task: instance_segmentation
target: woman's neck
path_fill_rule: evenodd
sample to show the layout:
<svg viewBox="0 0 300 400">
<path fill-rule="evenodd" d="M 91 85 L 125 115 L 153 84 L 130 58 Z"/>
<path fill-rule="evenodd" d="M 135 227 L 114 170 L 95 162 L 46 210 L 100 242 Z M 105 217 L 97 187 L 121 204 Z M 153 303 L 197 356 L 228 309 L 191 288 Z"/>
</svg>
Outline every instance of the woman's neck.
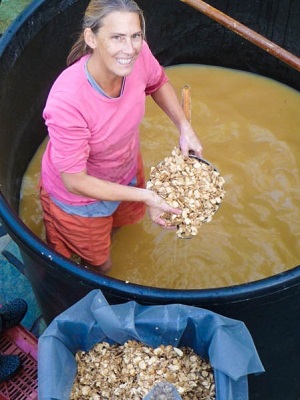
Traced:
<svg viewBox="0 0 300 400">
<path fill-rule="evenodd" d="M 87 63 L 87 68 L 89 73 L 105 93 L 110 97 L 119 97 L 121 93 L 123 81 L 123 78 L 124 77 L 106 73 L 101 71 L 102 70 L 98 67 L 91 56 Z"/>
</svg>

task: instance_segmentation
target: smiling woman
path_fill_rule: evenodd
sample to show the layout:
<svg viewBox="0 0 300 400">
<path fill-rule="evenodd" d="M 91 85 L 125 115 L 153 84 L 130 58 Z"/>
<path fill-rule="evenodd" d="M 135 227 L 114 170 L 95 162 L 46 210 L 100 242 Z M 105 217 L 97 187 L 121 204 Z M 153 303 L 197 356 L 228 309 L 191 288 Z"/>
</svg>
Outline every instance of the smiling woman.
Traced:
<svg viewBox="0 0 300 400">
<path fill-rule="evenodd" d="M 48 245 L 69 259 L 74 254 L 80 259 L 82 264 L 99 272 L 107 272 L 111 266 L 110 249 L 111 237 L 121 226 L 136 223 L 142 219 L 147 206 L 152 221 L 168 229 L 172 229 L 161 216 L 165 212 L 178 214 L 182 211 L 170 206 L 154 192 L 146 189 L 142 161 L 140 153 L 139 126 L 144 116 L 146 95 L 150 95 L 175 124 L 180 134 L 179 142 L 183 154 L 187 155 L 190 150 L 201 157 L 202 146 L 183 111 L 176 94 L 163 69 L 144 40 L 145 24 L 142 11 L 133 0 L 92 0 L 87 7 L 80 36 L 72 48 L 67 60 L 68 68 L 63 71 L 52 86 L 43 114 L 49 135 L 49 140 L 42 161 L 41 186 L 41 197 Z"/>
</svg>

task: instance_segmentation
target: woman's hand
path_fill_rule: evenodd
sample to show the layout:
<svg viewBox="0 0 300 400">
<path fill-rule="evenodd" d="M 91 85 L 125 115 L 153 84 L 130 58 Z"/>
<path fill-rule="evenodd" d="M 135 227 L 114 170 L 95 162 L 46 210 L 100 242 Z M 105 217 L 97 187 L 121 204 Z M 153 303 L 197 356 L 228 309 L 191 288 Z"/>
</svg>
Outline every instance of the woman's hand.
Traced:
<svg viewBox="0 0 300 400">
<path fill-rule="evenodd" d="M 181 214 L 181 210 L 178 209 L 170 206 L 158 195 L 155 192 L 148 190 L 149 194 L 149 198 L 145 203 L 148 207 L 148 214 L 151 220 L 155 223 L 167 229 L 176 229 L 176 226 L 172 226 L 168 225 L 166 221 L 162 218 L 163 212 L 167 212 L 175 214 Z"/>
<path fill-rule="evenodd" d="M 180 129 L 180 134 L 179 145 L 183 155 L 188 156 L 190 151 L 194 154 L 200 157 L 202 157 L 203 148 L 199 139 L 190 124 L 186 124 L 183 128 Z"/>
</svg>

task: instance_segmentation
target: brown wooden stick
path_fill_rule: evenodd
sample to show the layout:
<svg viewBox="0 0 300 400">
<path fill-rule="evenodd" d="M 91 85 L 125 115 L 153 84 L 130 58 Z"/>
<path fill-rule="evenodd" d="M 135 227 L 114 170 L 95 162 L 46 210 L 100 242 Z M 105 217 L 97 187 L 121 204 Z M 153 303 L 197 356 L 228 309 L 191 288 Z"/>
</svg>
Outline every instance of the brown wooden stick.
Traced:
<svg viewBox="0 0 300 400">
<path fill-rule="evenodd" d="M 191 6 L 216 21 L 222 25 L 238 34 L 279 59 L 284 62 L 298 71 L 300 71 L 300 58 L 287 51 L 261 35 L 242 24 L 225 14 L 201 0 L 179 0 Z"/>
<path fill-rule="evenodd" d="M 190 87 L 187 85 L 185 85 L 182 89 L 182 107 L 185 115 L 188 121 L 191 123 L 191 94 Z"/>
</svg>

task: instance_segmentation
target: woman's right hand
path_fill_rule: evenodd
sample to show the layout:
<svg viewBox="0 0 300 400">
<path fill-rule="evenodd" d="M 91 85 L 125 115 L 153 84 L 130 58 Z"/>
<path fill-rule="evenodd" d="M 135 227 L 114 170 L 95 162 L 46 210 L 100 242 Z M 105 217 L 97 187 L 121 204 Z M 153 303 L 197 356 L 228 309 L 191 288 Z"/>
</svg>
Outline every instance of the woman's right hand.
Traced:
<svg viewBox="0 0 300 400">
<path fill-rule="evenodd" d="M 162 218 L 163 212 L 167 212 L 175 214 L 181 214 L 181 210 L 177 208 L 172 207 L 165 202 L 164 199 L 157 194 L 153 191 L 148 190 L 149 194 L 149 198 L 145 203 L 148 207 L 148 214 L 151 220 L 155 223 L 164 228 L 169 229 L 176 229 L 176 226 L 171 226 Z"/>
</svg>

